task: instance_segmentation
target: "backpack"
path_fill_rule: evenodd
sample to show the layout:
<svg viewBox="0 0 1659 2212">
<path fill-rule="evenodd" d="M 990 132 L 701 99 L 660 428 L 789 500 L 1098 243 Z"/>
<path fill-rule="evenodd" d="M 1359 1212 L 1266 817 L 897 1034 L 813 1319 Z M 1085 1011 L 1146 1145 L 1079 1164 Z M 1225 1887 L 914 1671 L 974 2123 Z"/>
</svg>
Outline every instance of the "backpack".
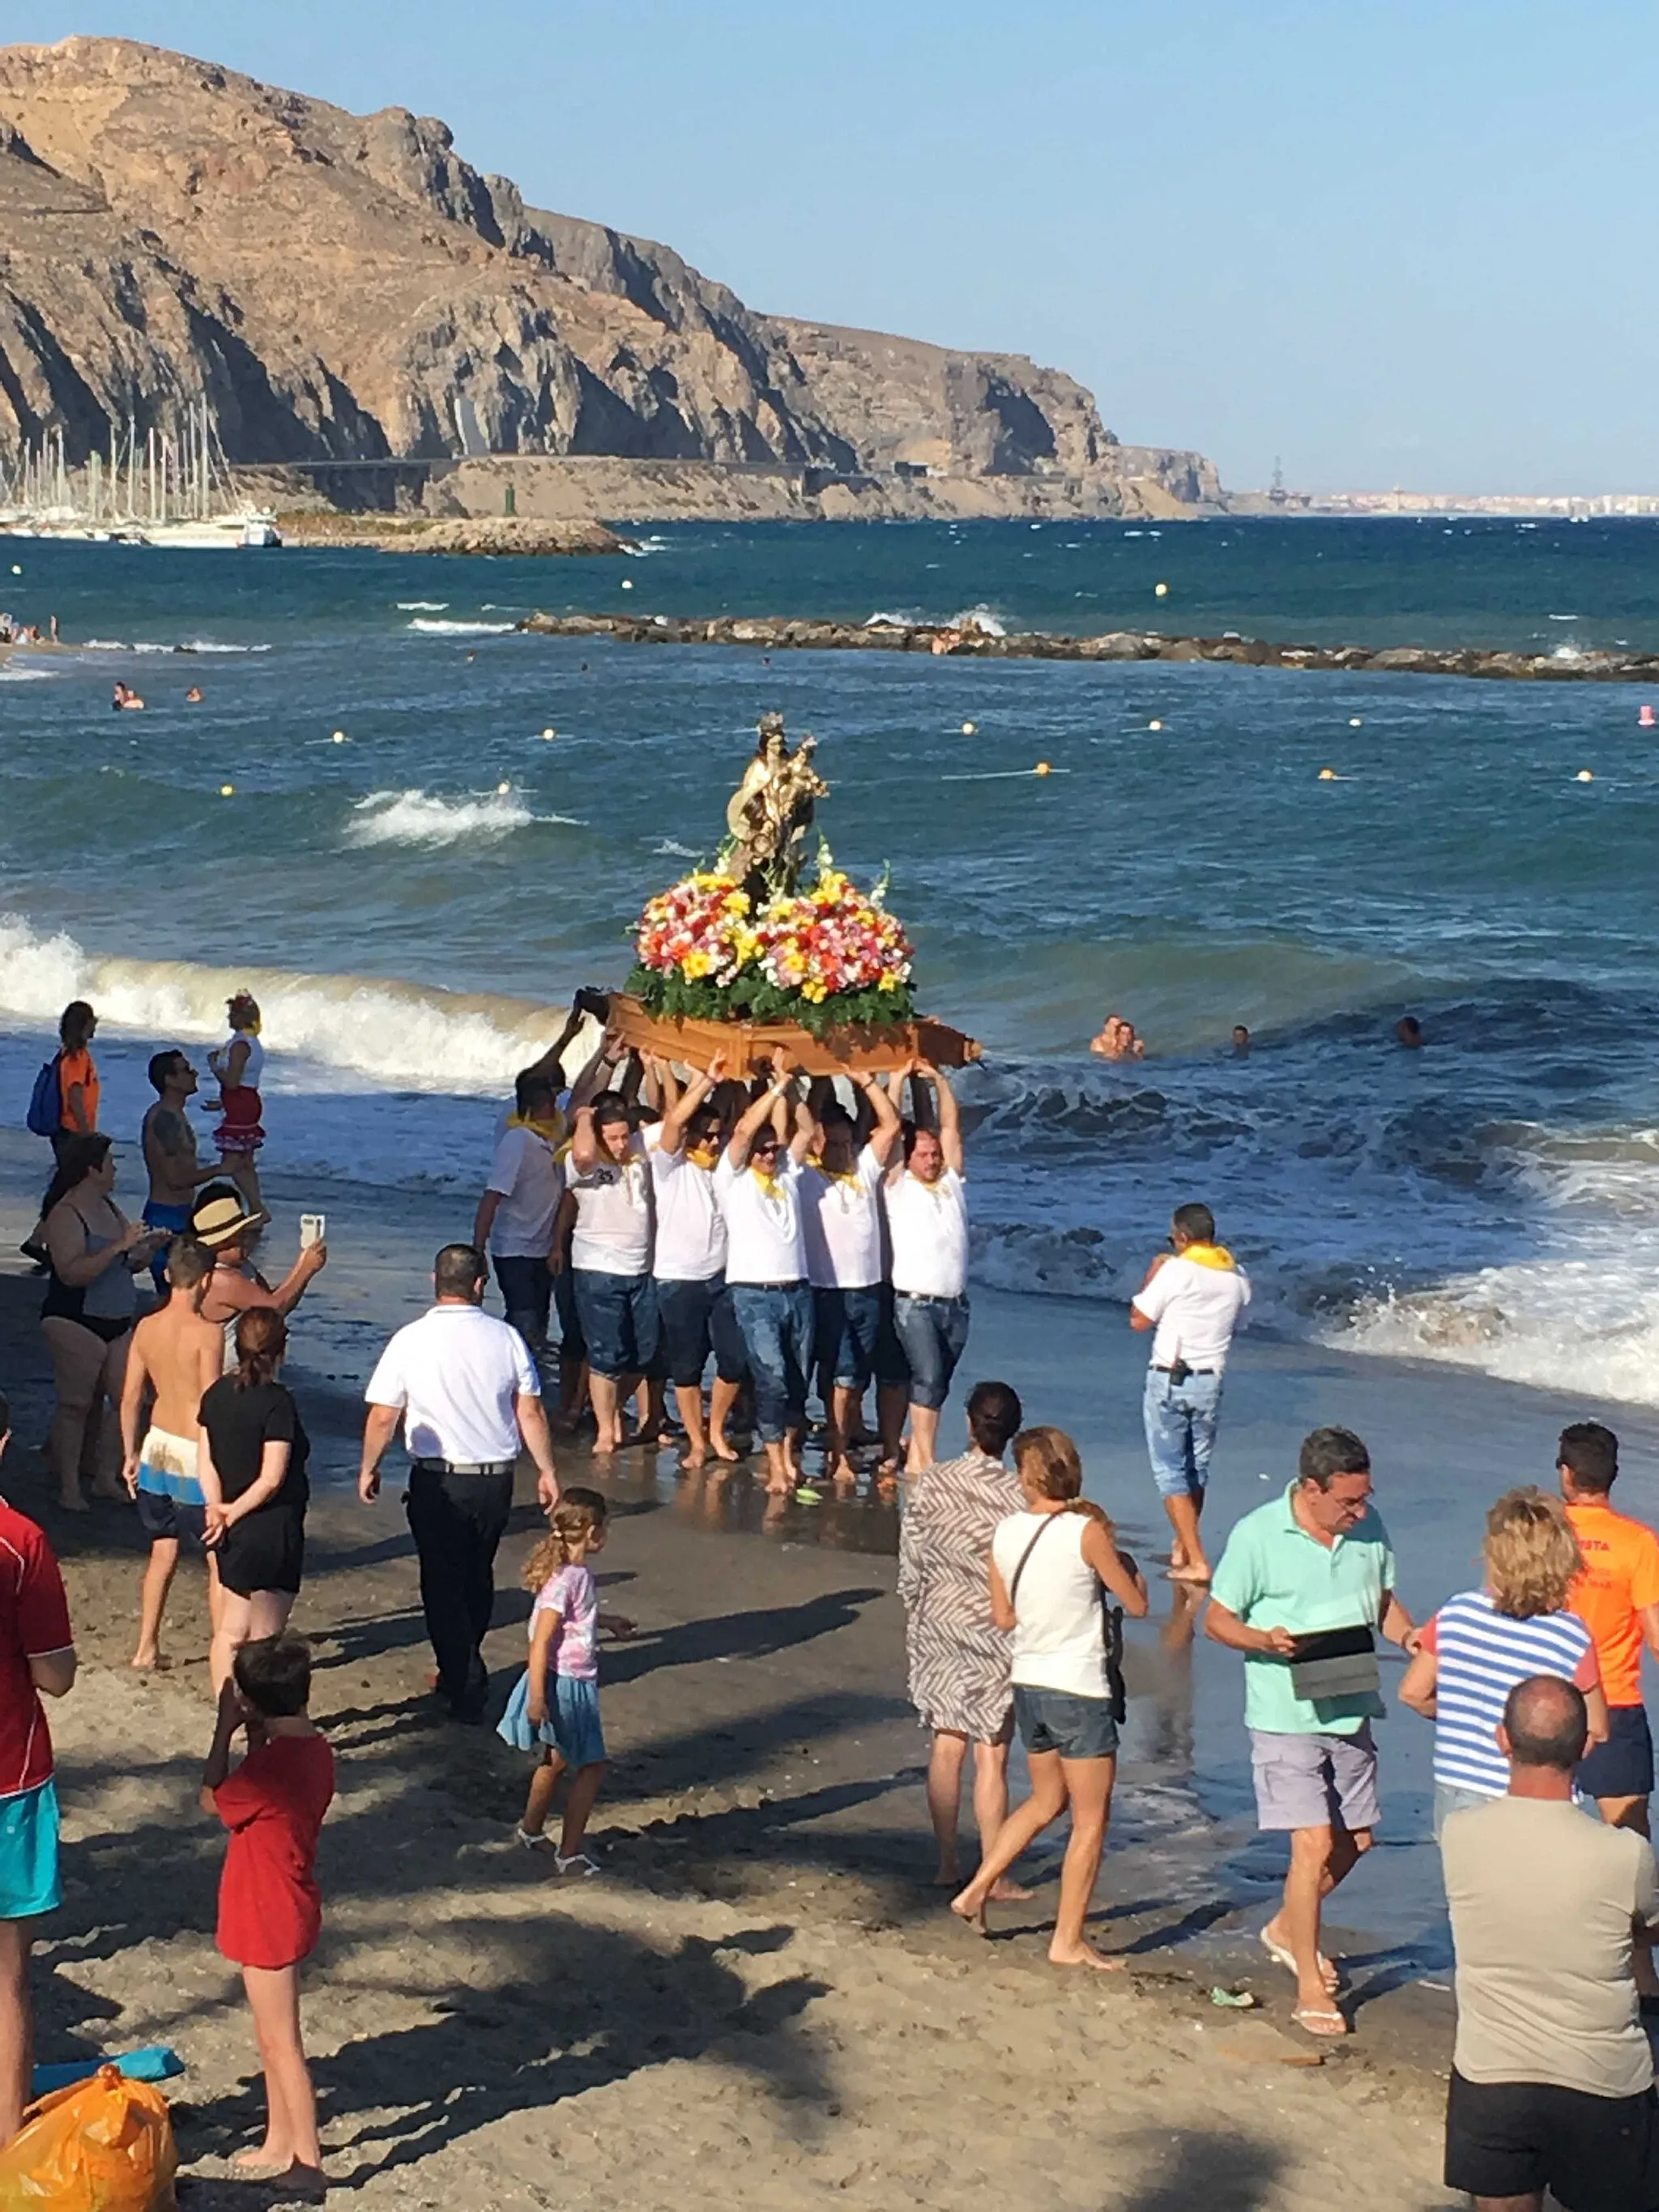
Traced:
<svg viewBox="0 0 1659 2212">
<path fill-rule="evenodd" d="M 29 1132 L 40 1137 L 52 1137 L 62 1123 L 62 1103 L 59 1069 L 62 1054 L 55 1054 L 40 1070 L 34 1082 L 26 1116 L 26 1126 Z"/>
</svg>

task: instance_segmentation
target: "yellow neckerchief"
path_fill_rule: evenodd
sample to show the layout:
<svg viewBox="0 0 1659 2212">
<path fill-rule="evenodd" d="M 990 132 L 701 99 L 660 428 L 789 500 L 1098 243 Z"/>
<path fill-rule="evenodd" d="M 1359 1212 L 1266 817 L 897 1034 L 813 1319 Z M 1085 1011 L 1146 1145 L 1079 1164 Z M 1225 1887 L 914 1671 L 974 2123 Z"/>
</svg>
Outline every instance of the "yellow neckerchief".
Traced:
<svg viewBox="0 0 1659 2212">
<path fill-rule="evenodd" d="M 751 1159 L 747 1170 L 759 1185 L 768 1202 L 787 1206 L 787 1193 L 780 1180 L 760 1166 Z"/>
<path fill-rule="evenodd" d="M 820 1154 L 811 1157 L 807 1164 L 828 1181 L 845 1185 L 858 1185 L 860 1179 L 857 1167 L 848 1170 L 837 1170 L 830 1167 Z"/>
<path fill-rule="evenodd" d="M 556 1109 L 551 1117 L 535 1117 L 523 1115 L 515 1111 L 508 1116 L 506 1125 L 507 1129 L 521 1128 L 526 1129 L 555 1148 L 563 1143 L 566 1132 L 563 1116 Z"/>
<path fill-rule="evenodd" d="M 1190 1261 L 1202 1267 L 1218 1271 L 1231 1272 L 1237 1269 L 1236 1260 L 1228 1249 L 1216 1243 L 1199 1242 L 1188 1243 L 1174 1256 Z"/>
</svg>

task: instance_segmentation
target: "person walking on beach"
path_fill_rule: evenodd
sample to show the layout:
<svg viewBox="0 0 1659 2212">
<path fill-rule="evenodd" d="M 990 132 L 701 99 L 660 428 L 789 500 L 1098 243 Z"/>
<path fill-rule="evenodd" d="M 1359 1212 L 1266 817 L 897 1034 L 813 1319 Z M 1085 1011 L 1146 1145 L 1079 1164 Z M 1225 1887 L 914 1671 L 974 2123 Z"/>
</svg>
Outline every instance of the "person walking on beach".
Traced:
<svg viewBox="0 0 1659 2212">
<path fill-rule="evenodd" d="M 158 1101 L 147 1110 L 141 1128 L 141 1142 L 149 1191 L 142 1217 L 145 1224 L 172 1238 L 187 1232 L 199 1188 L 220 1172 L 217 1165 L 198 1165 L 196 1135 L 187 1114 L 187 1102 L 198 1088 L 198 1075 L 186 1054 L 175 1048 L 156 1053 L 149 1062 L 149 1078 Z M 167 1248 L 164 1243 L 151 1263 L 157 1291 L 166 1294 Z"/>
<path fill-rule="evenodd" d="M 0 2147 L 17 2135 L 32 2092 L 33 2027 L 28 1966 L 37 1920 L 60 1905 L 58 1807 L 52 1741 L 40 1697 L 62 1698 L 75 1684 L 76 1657 L 61 1574 L 50 1542 L 38 1526 L 0 1497 Z M 0 1394 L 0 1464 L 10 1443 L 10 1407 Z"/>
<path fill-rule="evenodd" d="M 1012 1634 L 1012 1670 L 1015 1717 L 1030 1772 L 1031 1793 L 1003 1822 L 973 1879 L 951 1901 L 951 1911 L 986 1932 L 986 1911 L 995 1887 L 1036 1836 L 1069 1809 L 1071 1823 L 1048 1958 L 1056 1966 L 1109 1970 L 1123 1964 L 1098 1952 L 1086 1938 L 1085 1926 L 1103 1850 L 1115 1778 L 1119 1724 L 1108 1661 L 1104 1592 L 1137 1619 L 1149 1609 L 1146 1583 L 1133 1559 L 1119 1552 L 1109 1517 L 1081 1498 L 1082 1469 L 1073 1441 L 1059 1429 L 1040 1426 L 1017 1434 L 1011 1445 L 1024 1499 L 1024 1509 L 1000 1523 L 992 1539 L 988 1588 L 995 1626 Z"/>
<path fill-rule="evenodd" d="M 1573 1680 L 1585 1698 L 1590 1741 L 1599 1746 L 1607 1736 L 1607 1713 L 1592 1637 L 1582 1620 L 1566 1609 L 1569 1594 L 1583 1563 L 1561 1502 L 1529 1488 L 1512 1490 L 1488 1510 L 1484 1552 L 1485 1585 L 1449 1598 L 1424 1629 L 1399 1689 L 1401 1702 L 1435 1722 L 1435 1830 L 1438 1838 L 1450 1813 L 1504 1794 L 1509 1784 L 1509 1766 L 1498 1748 L 1498 1734 L 1508 1692 L 1520 1681 L 1546 1673 Z"/>
<path fill-rule="evenodd" d="M 714 1189 L 727 1234 L 726 1282 L 755 1393 L 757 1429 L 767 1459 L 767 1492 L 779 1498 L 794 1493 L 800 1478 L 799 1454 L 812 1360 L 815 1316 L 807 1272 L 801 1168 L 814 1137 L 814 1123 L 804 1103 L 795 1103 L 793 1133 L 785 1140 L 794 1071 L 779 1071 L 739 1118 L 714 1171 Z"/>
<path fill-rule="evenodd" d="M 654 1194 L 653 1274 L 659 1328 L 659 1356 L 686 1433 L 688 1445 L 680 1464 L 688 1474 L 702 1468 L 710 1455 L 723 1462 L 735 1462 L 738 1455 L 726 1437 L 726 1425 L 738 1398 L 745 1372 L 742 1341 L 726 1285 L 726 1231 L 714 1184 L 722 1145 L 722 1121 L 710 1095 L 723 1079 L 725 1061 L 717 1055 L 706 1073 L 695 1073 L 683 1094 L 666 1063 L 652 1063 L 665 1107 L 657 1142 L 648 1153 Z M 715 1364 L 707 1424 L 704 1418 L 702 1378 L 712 1352 Z"/>
<path fill-rule="evenodd" d="M 1208 1583 L 1211 1572 L 1200 1528 L 1218 1424 L 1224 1371 L 1232 1337 L 1251 1298 L 1250 1282 L 1226 1248 L 1217 1243 L 1214 1216 L 1207 1206 L 1191 1202 L 1176 1207 L 1172 1218 L 1169 1252 L 1156 1255 L 1130 1305 L 1130 1328 L 1155 1333 L 1143 1398 L 1143 1421 L 1152 1474 L 1173 1532 L 1170 1577 L 1176 1582 Z"/>
<path fill-rule="evenodd" d="M 817 1122 L 815 1149 L 802 1170 L 803 1220 L 815 1316 L 815 1364 L 826 1418 L 826 1472 L 833 1481 L 846 1486 L 856 1479 L 848 1449 L 872 1376 L 882 1314 L 884 1278 L 881 1188 L 902 1131 L 900 1115 L 889 1093 L 866 1072 L 843 1071 L 866 1102 L 872 1121 L 868 1140 L 860 1146 L 857 1121 L 837 1103 L 826 1103 Z"/>
<path fill-rule="evenodd" d="M 210 1653 L 210 1674 L 216 1690 L 230 1678 L 235 1654 L 245 1644 L 281 1635 L 300 1589 L 303 1571 L 309 1440 L 293 1395 L 277 1379 L 288 1339 L 283 1317 L 268 1306 L 243 1312 L 235 1327 L 236 1366 L 213 1383 L 201 1401 L 198 1474 L 207 1513 L 207 1540 L 216 1549 L 220 1595 Z"/>
<path fill-rule="evenodd" d="M 128 1219 L 112 1202 L 116 1171 L 111 1140 L 106 1134 L 77 1135 L 61 1148 L 59 1169 L 48 1191 L 44 1233 L 51 1273 L 41 1310 L 41 1325 L 53 1370 L 56 1402 L 46 1454 L 65 1510 L 88 1510 L 80 1486 L 83 1474 L 92 1475 L 95 1495 L 122 1498 L 113 1418 L 121 1401 L 127 1352 L 137 1310 L 134 1272 L 149 1265 L 155 1235 Z"/>
<path fill-rule="evenodd" d="M 556 1152 L 564 1133 L 554 1081 L 545 1074 L 526 1073 L 516 1079 L 514 1112 L 498 1142 L 474 1223 L 473 1244 L 489 1253 L 508 1322 L 538 1354 L 545 1347 L 553 1284 L 550 1259 L 564 1179 Z"/>
<path fill-rule="evenodd" d="M 1605 1822 L 1650 1834 L 1649 1802 L 1654 1785 L 1654 1746 L 1641 1688 L 1644 1650 L 1659 1655 L 1659 1536 L 1648 1526 L 1612 1509 L 1610 1493 L 1618 1475 L 1618 1437 L 1600 1422 L 1572 1423 L 1561 1432 L 1558 1448 L 1558 1476 L 1565 1510 L 1583 1559 L 1583 1570 L 1566 1601 L 1593 1637 L 1608 1713 L 1606 1741 L 1593 1746 L 1577 1775 L 1578 1790 L 1594 1799 Z"/>
<path fill-rule="evenodd" d="M 514 1841 L 530 1851 L 552 1850 L 556 1872 L 591 1878 L 602 1869 L 583 1850 L 586 1829 L 605 1771 L 606 1752 L 599 1702 L 597 1643 L 599 1631 L 622 1638 L 634 1633 L 630 1620 L 599 1612 L 596 1584 L 588 1561 L 604 1547 L 607 1532 L 607 1502 L 596 1490 L 572 1487 L 548 1513 L 550 1533 L 528 1555 L 521 1580 L 532 1593 L 528 1662 L 498 1725 L 497 1734 L 517 1750 L 540 1752 Z M 560 1843 L 553 1848 L 544 1832 L 559 1778 L 569 1776 Z"/>
<path fill-rule="evenodd" d="M 1417 1632 L 1395 1592 L 1395 1561 L 1386 1529 L 1373 1504 L 1370 1456 L 1362 1441 L 1349 1430 L 1331 1426 L 1312 1431 L 1301 1444 L 1297 1474 L 1282 1495 L 1244 1516 L 1233 1529 L 1213 1576 L 1205 1629 L 1212 1640 L 1245 1655 L 1245 1705 L 1260 1829 L 1290 1834 L 1291 1856 L 1282 1905 L 1261 1933 L 1264 1949 L 1297 1978 L 1297 2001 L 1292 2018 L 1315 2035 L 1338 2039 L 1351 2031 L 1335 2001 L 1340 1976 L 1319 1945 L 1322 1904 L 1370 1848 L 1381 1814 L 1371 1723 L 1385 1711 L 1378 1686 L 1340 1688 L 1323 1695 L 1316 1669 L 1343 1664 L 1344 1655 L 1319 1651 L 1322 1640 L 1369 1650 L 1371 1630 L 1414 1652 Z M 1348 1677 L 1365 1671 L 1349 1652 L 1345 1660 Z"/>
<path fill-rule="evenodd" d="M 539 1502 L 549 1510 L 558 1499 L 559 1487 L 535 1364 L 520 1333 L 482 1310 L 487 1277 L 484 1256 L 471 1245 L 447 1245 L 435 1257 L 433 1277 L 434 1304 L 426 1315 L 396 1332 L 382 1354 L 365 1393 L 368 1407 L 359 1476 L 359 1497 L 372 1504 L 380 1493 L 380 1464 L 402 1420 L 410 1465 L 405 1508 L 418 1556 L 422 1608 L 437 1668 L 436 1688 L 459 1721 L 481 1718 L 489 1685 L 481 1649 L 494 1611 L 494 1559 L 510 1514 L 515 1468 L 521 1445 L 536 1465 Z"/>
<path fill-rule="evenodd" d="M 301 1638 L 279 1635 L 244 1644 L 237 1652 L 234 1675 L 222 1686 L 215 1734 L 203 1774 L 200 1802 L 229 1832 L 219 1893 L 216 1943 L 222 1956 L 240 1966 L 264 2076 L 268 2118 L 263 2142 L 231 2161 L 240 2179 L 281 2182 L 315 2197 L 325 2188 L 313 2085 L 303 2045 L 300 2009 L 300 1967 L 315 1948 L 321 1929 L 321 1900 L 314 1869 L 319 1832 L 336 1789 L 332 1750 L 308 1717 L 312 1664 L 309 1645 Z M 246 1729 L 247 1754 L 234 1771 L 229 1765 L 234 1738 Z"/>
<path fill-rule="evenodd" d="M 623 1407 L 657 1361 L 658 1318 L 652 1275 L 652 1203 L 650 1170 L 626 1100 L 620 1091 L 608 1091 L 577 1110 L 565 1177 L 576 1209 L 571 1240 L 571 1283 L 586 1353 L 596 1429 L 593 1452 L 602 1457 L 614 1453 L 623 1443 Z"/>
<path fill-rule="evenodd" d="M 1541 2212 L 1546 2193 L 1568 2212 L 1648 2212 L 1659 2204 L 1659 2114 L 1651 2051 L 1639 2018 L 1632 1948 L 1659 1934 L 1659 1875 L 1650 1844 L 1638 1833 L 1588 1821 L 1574 1805 L 1574 1770 L 1587 1748 L 1586 1702 L 1573 1684 L 1548 1674 L 1529 1677 L 1509 1691 L 1498 1741 L 1510 1774 L 1507 1793 L 1449 1816 L 1441 1848 L 1455 1959 L 1457 2024 L 1445 2124 L 1444 2182 L 1489 2212 Z"/>
<path fill-rule="evenodd" d="M 229 1033 L 225 1043 L 209 1051 L 209 1066 L 219 1081 L 222 1119 L 215 1134 L 223 1172 L 236 1183 L 251 1211 L 258 1216 L 264 1213 L 257 1171 L 257 1155 L 265 1139 L 260 1086 L 265 1054 L 260 1038 L 262 1018 L 257 1001 L 245 991 L 231 997 L 227 1006 Z"/>
<path fill-rule="evenodd" d="M 206 1504 L 199 1478 L 199 1409 L 206 1394 L 221 1377 L 223 1367 L 223 1332 L 202 1316 L 199 1304 L 213 1266 L 212 1254 L 193 1239 L 179 1236 L 167 1249 L 165 1280 L 170 1295 L 157 1310 L 137 1322 L 129 1351 L 120 1406 L 125 1480 L 150 1548 L 141 1588 L 139 1634 L 131 1666 L 143 1672 L 164 1665 L 158 1644 L 163 1612 L 185 1536 L 200 1548 L 207 1542 Z M 216 1549 L 205 1551 L 210 1629 L 217 1629 L 220 1598 Z M 146 1425 L 145 1399 L 153 1401 Z"/>
<path fill-rule="evenodd" d="M 96 1133 L 101 1085 L 90 1050 L 98 1018 L 89 1003 L 76 1000 L 64 1007 L 59 1021 L 59 1048 L 38 1077 L 36 1099 L 31 1102 L 29 1127 L 51 1137 L 55 1170 L 61 1170 L 65 1147 L 76 1139 Z M 19 1249 L 39 1267 L 46 1267 L 45 1220 L 52 1202 L 50 1196 L 42 1202 L 40 1220 Z M 36 1104 L 44 1103 L 44 1113 L 36 1119 Z"/>
<path fill-rule="evenodd" d="M 932 1063 L 916 1062 L 910 1077 L 933 1083 L 937 1096 L 937 1128 L 906 1125 L 902 1158 L 890 1170 L 883 1193 L 890 1239 L 894 1328 L 908 1368 L 909 1443 L 906 1468 L 915 1476 L 935 1460 L 939 1419 L 967 1341 L 970 1318 L 967 1286 L 969 1239 L 964 1152 L 958 1106 L 949 1081 Z M 884 1415 L 884 1458 L 896 1461 L 897 1437 L 890 1430 L 891 1397 Z"/>
<path fill-rule="evenodd" d="M 909 1697 L 921 1725 L 933 1733 L 926 1792 L 939 1857 L 935 1885 L 955 1887 L 960 1880 L 958 1841 L 962 1784 L 970 1747 L 973 1759 L 972 1799 L 982 1861 L 1008 1815 L 1007 1764 L 1013 1714 L 1011 1638 L 992 1615 L 988 1579 L 992 1540 L 1001 1522 L 1024 1510 L 1024 1485 L 1005 1465 L 1005 1454 L 1024 1420 L 1020 1400 L 1009 1385 L 991 1380 L 975 1385 L 967 1401 L 968 1452 L 924 1471 L 905 1500 L 901 1522 L 897 1588 L 905 1612 Z M 993 1892 L 994 1901 L 1025 1895 L 1004 1880 Z"/>
</svg>

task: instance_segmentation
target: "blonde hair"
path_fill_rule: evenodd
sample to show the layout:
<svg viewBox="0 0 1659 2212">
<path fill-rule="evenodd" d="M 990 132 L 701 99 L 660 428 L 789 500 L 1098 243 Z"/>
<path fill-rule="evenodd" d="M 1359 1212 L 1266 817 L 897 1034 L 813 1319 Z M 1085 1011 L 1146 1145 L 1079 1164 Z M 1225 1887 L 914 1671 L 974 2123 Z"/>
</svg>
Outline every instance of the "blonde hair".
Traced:
<svg viewBox="0 0 1659 2212">
<path fill-rule="evenodd" d="M 1499 1498 L 1488 1511 L 1483 1555 L 1487 1584 L 1496 1613 L 1507 1617 L 1525 1620 L 1564 1610 L 1571 1583 L 1583 1570 L 1583 1556 L 1562 1504 L 1534 1486 L 1513 1489 Z"/>
<path fill-rule="evenodd" d="M 571 1564 L 573 1551 L 586 1547 L 596 1529 L 603 1525 L 607 1515 L 605 1502 L 597 1493 L 584 1492 L 563 1496 L 548 1512 L 549 1534 L 533 1547 L 525 1564 L 521 1579 L 524 1588 L 537 1592 L 562 1567 Z"/>
</svg>

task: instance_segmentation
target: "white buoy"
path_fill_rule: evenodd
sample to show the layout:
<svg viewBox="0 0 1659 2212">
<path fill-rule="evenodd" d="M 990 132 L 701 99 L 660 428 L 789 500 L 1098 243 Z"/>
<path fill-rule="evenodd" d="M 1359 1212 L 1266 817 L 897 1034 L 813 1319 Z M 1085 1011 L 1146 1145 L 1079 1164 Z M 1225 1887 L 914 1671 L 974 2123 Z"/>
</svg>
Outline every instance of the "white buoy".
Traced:
<svg viewBox="0 0 1659 2212">
<path fill-rule="evenodd" d="M 1587 784 L 1594 781 L 1595 778 L 1592 771 L 1585 769 L 1577 772 L 1576 781 L 1582 784 Z"/>
<path fill-rule="evenodd" d="M 1163 721 L 1159 719 L 1153 719 L 1146 725 L 1150 732 L 1162 732 L 1164 726 Z"/>
<path fill-rule="evenodd" d="M 1170 588 L 1168 583 L 1164 581 L 1158 581 L 1154 587 L 1156 596 L 1161 599 L 1168 596 Z"/>
<path fill-rule="evenodd" d="M 541 736 L 544 741 L 551 741 L 556 737 L 556 730 L 550 726 L 542 730 Z"/>
<path fill-rule="evenodd" d="M 23 573 L 21 564 L 14 563 L 11 567 L 10 573 L 15 576 L 21 576 Z"/>
<path fill-rule="evenodd" d="M 509 795 L 512 787 L 508 781 L 499 782 L 496 787 L 497 795 Z"/>
<path fill-rule="evenodd" d="M 1363 726 L 1362 717 L 1353 716 L 1349 719 L 1349 727 L 1357 729 Z"/>
<path fill-rule="evenodd" d="M 223 798 L 228 798 L 234 795 L 234 788 L 233 784 L 228 782 L 220 786 L 220 795 Z"/>
<path fill-rule="evenodd" d="M 623 578 L 621 583 L 621 589 L 630 590 L 634 587 L 632 579 Z"/>
<path fill-rule="evenodd" d="M 976 724 L 972 720 L 965 720 L 961 726 L 961 733 L 965 736 L 971 736 L 976 733 Z"/>
<path fill-rule="evenodd" d="M 1318 774 L 1318 780 L 1323 781 L 1339 780 L 1335 770 L 1328 766 L 1322 769 Z"/>
<path fill-rule="evenodd" d="M 348 740 L 345 732 L 337 730 L 332 735 L 331 742 L 337 745 L 345 744 Z"/>
</svg>

